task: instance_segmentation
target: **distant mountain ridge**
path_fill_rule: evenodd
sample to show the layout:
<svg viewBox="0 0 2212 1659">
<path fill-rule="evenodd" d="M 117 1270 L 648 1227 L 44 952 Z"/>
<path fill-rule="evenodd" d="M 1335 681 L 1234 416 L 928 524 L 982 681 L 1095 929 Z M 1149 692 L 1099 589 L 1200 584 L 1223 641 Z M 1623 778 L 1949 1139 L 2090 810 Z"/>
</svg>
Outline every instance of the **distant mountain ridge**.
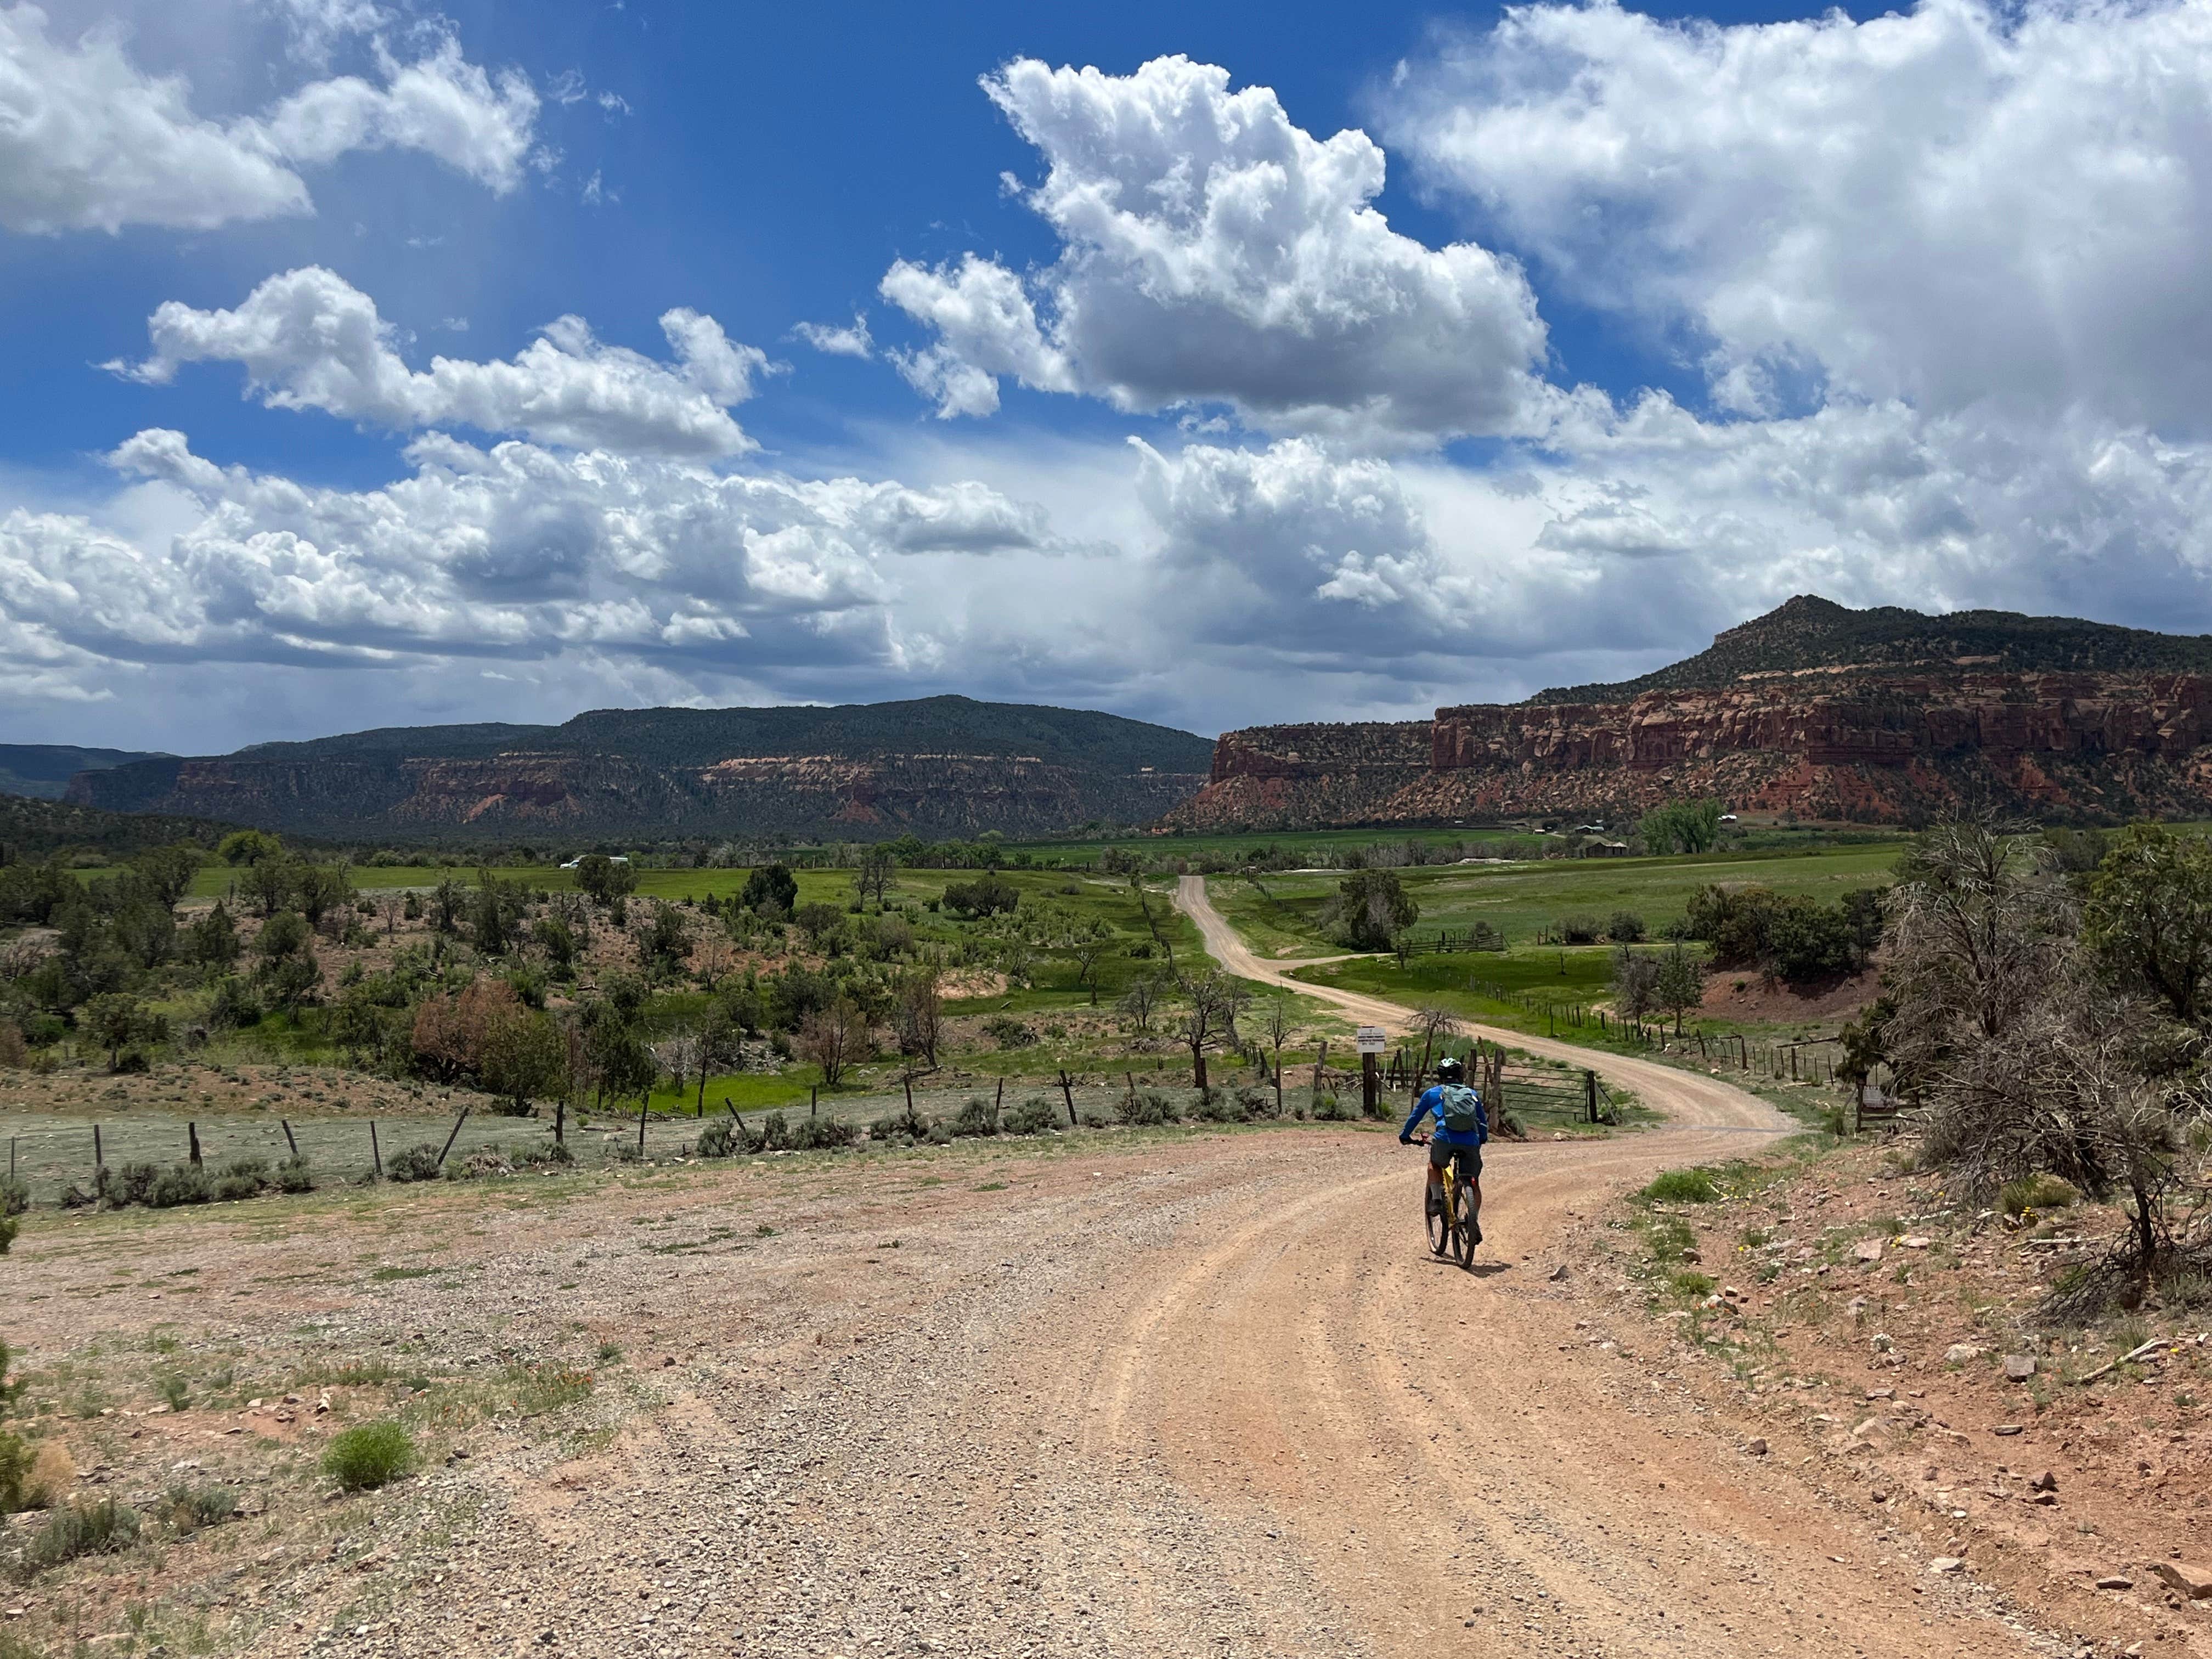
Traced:
<svg viewBox="0 0 2212 1659">
<path fill-rule="evenodd" d="M 505 837 L 847 839 L 1054 834 L 1093 823 L 1148 823 L 1203 784 L 1212 745 L 1198 735 L 1098 712 L 945 697 L 846 706 L 589 711 L 558 726 L 489 724 L 381 728 L 306 741 L 258 744 L 225 757 L 155 758 L 77 776 L 68 799 L 113 810 L 184 813 L 327 837 Z"/>
<path fill-rule="evenodd" d="M 1440 708 L 1431 720 L 1392 725 L 1266 726 L 1222 734 L 1206 789 L 1170 816 L 1179 828 L 1267 830 L 1342 824 L 1490 821 L 1537 816 L 1622 821 L 1667 799 L 1717 795 L 1741 811 L 1869 823 L 1918 823 L 1966 805 L 2040 817 L 2112 823 L 2137 817 L 2212 817 L 2212 636 L 2166 635 L 2082 621 L 1984 611 L 1929 616 L 1893 606 L 1857 611 L 1814 596 L 1803 596 L 1718 635 L 1708 650 L 1632 681 L 1550 690 L 1517 704 Z"/>
<path fill-rule="evenodd" d="M 0 794 L 55 800 L 62 799 L 70 779 L 80 772 L 110 769 L 144 759 L 161 757 L 151 751 L 136 751 L 55 744 L 0 744 Z"/>
<path fill-rule="evenodd" d="M 1771 611 L 1718 634 L 1707 650 L 1632 681 L 1546 690 L 1526 700 L 1534 704 L 1626 702 L 1648 692 L 1716 688 L 1757 676 L 1847 669 L 1943 672 L 1970 667 L 1983 672 L 2212 673 L 2212 635 L 2171 635 L 2069 618 L 1980 610 L 1930 615 L 1894 606 L 1853 610 L 1818 596 L 1800 594 Z"/>
</svg>

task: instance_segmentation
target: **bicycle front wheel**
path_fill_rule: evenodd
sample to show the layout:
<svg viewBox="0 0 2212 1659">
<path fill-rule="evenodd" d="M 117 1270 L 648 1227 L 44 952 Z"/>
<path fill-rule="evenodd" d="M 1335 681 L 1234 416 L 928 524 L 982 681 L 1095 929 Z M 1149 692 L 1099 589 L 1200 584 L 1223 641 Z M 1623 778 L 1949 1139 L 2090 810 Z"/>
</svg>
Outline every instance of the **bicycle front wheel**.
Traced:
<svg viewBox="0 0 2212 1659">
<path fill-rule="evenodd" d="M 1474 1221 L 1469 1192 L 1465 1186 L 1460 1186 L 1454 1194 L 1451 1228 L 1454 1252 L 1463 1268 L 1471 1267 L 1474 1251 Z"/>
</svg>

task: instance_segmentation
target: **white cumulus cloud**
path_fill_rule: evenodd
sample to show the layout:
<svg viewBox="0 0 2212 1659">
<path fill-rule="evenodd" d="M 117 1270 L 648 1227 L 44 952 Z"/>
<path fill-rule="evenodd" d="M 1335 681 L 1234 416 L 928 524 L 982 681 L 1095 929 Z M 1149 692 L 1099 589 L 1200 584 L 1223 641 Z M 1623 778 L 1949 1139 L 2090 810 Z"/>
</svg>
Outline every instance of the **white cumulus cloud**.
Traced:
<svg viewBox="0 0 2212 1659">
<path fill-rule="evenodd" d="M 1492 32 L 1464 38 L 1408 70 L 1390 95 L 1382 130 L 1431 185 L 1479 203 L 1486 222 L 1579 298 L 1656 326 L 1703 361 L 1721 404 L 1755 413 L 1799 410 L 1832 393 L 1953 410 L 1987 400 L 2048 411 L 2081 403 L 2124 422 L 2203 426 L 2212 326 L 2201 275 L 2212 260 L 2212 9 L 2193 0 L 2112 6 L 2044 0 L 1997 9 L 1964 0 L 1925 0 L 1909 13 L 1729 26 L 1657 20 L 1607 3 L 1515 7 Z"/>
<path fill-rule="evenodd" d="M 409 61 L 374 42 L 375 82 L 350 74 L 309 82 L 260 114 L 217 120 L 195 113 L 183 78 L 148 75 L 130 58 L 119 30 L 97 27 L 72 40 L 55 39 L 38 6 L 0 6 L 0 228 L 35 234 L 141 225 L 190 229 L 313 211 L 309 189 L 297 170 L 358 149 L 400 149 L 423 152 L 499 193 L 514 189 L 532 146 L 539 100 L 525 76 L 514 70 L 495 76 L 465 59 L 451 31 L 434 30 L 428 52 Z M 371 21 L 364 9 L 337 3 L 297 7 L 303 51 L 325 55 L 331 37 Z"/>
<path fill-rule="evenodd" d="M 755 447 L 726 410 L 753 395 L 753 378 L 770 367 L 763 352 L 730 341 L 714 319 L 687 308 L 670 309 L 659 320 L 676 356 L 672 364 L 598 341 L 580 318 L 560 318 L 510 361 L 484 362 L 434 355 L 426 370 L 411 369 L 397 349 L 396 330 L 381 318 L 373 300 L 327 269 L 312 265 L 266 278 L 234 309 L 200 310 L 174 301 L 162 303 L 149 321 L 154 356 L 136 365 L 109 365 L 140 381 L 165 384 L 184 363 L 214 361 L 238 362 L 268 406 L 317 410 L 393 430 L 458 424 L 578 447 L 602 446 L 627 452 L 707 456 L 734 455 Z"/>
<path fill-rule="evenodd" d="M 1271 89 L 1231 90 L 1226 70 L 1174 56 L 1119 76 L 1018 59 L 983 82 L 986 92 L 1048 163 L 1046 179 L 1024 198 L 1059 234 L 1061 252 L 1050 266 L 1028 276 L 971 253 L 951 265 L 896 262 L 880 284 L 883 296 L 933 331 L 933 343 L 896 361 L 944 416 L 990 413 L 1006 377 L 1043 391 L 1089 392 L 1130 411 L 1225 404 L 1252 426 L 1426 441 L 1455 434 L 1528 431 L 1541 425 L 1551 398 L 1539 374 L 1547 333 L 1519 268 L 1472 242 L 1433 248 L 1394 230 L 1371 204 L 1385 183 L 1382 150 L 1357 130 L 1320 141 L 1292 123 Z"/>
</svg>

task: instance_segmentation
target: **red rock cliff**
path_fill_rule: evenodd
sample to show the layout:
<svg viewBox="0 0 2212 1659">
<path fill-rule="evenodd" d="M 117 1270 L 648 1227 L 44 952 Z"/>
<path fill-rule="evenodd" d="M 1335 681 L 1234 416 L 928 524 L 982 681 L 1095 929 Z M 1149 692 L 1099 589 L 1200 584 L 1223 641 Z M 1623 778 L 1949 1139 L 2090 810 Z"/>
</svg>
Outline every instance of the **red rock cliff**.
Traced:
<svg viewBox="0 0 2212 1659">
<path fill-rule="evenodd" d="M 1216 747 L 1212 782 L 1170 819 L 1182 827 L 1258 827 L 1473 820 L 1548 813 L 1624 816 L 1675 797 L 1717 794 L 1740 809 L 1868 822 L 1905 822 L 1968 800 L 2107 822 L 2144 813 L 2212 815 L 2212 757 L 2205 726 L 2212 680 L 2197 674 L 1899 672 L 1844 667 L 1745 676 L 1720 689 L 1648 692 L 1620 702 L 1482 705 L 1441 708 L 1431 722 L 1257 728 L 1224 734 Z"/>
</svg>

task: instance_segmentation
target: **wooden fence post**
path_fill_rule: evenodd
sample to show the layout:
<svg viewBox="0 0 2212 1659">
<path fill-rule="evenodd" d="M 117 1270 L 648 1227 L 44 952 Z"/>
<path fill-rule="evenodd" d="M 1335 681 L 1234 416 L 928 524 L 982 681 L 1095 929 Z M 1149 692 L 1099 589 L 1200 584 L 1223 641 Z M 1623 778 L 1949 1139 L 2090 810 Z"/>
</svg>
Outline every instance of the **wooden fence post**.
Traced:
<svg viewBox="0 0 2212 1659">
<path fill-rule="evenodd" d="M 913 1130 L 917 1121 L 915 1110 L 911 1083 L 911 1072 L 902 1073 L 902 1077 L 909 1133 Z"/>
<path fill-rule="evenodd" d="M 1597 1101 L 1597 1084 L 1594 1070 L 1585 1069 L 1585 1078 L 1584 1089 L 1587 1121 L 1595 1125 L 1599 1121 Z"/>
<path fill-rule="evenodd" d="M 470 1113 L 471 1109 L 464 1106 L 439 1156 L 438 1167 L 441 1169 L 457 1139 L 462 1127 Z M 642 1134 L 642 1125 L 641 1127 L 641 1140 Z"/>
<path fill-rule="evenodd" d="M 1327 1054 L 1328 1047 L 1328 1040 L 1324 1038 L 1321 1043 L 1316 1064 L 1310 1092 L 1311 1099 L 1310 1103 L 1317 1106 L 1324 1082 Z"/>
<path fill-rule="evenodd" d="M 1059 1072 L 1059 1078 L 1068 1114 L 1071 1127 L 1075 1127 L 1078 1121 L 1072 1097 L 1072 1087 L 1065 1068 L 1061 1067 Z"/>
<path fill-rule="evenodd" d="M 104 1165 L 104 1158 L 100 1126 L 94 1122 L 93 1126 L 93 1138 L 95 1167 L 95 1178 Z"/>
<path fill-rule="evenodd" d="M 188 1121 L 188 1152 L 190 1163 L 195 1169 L 203 1165 L 202 1152 L 197 1132 L 196 1122 Z"/>
<path fill-rule="evenodd" d="M 640 1158 L 643 1158 L 646 1151 L 647 1115 L 649 1101 L 648 1097 L 641 1097 L 638 1129 L 637 1149 Z"/>
<path fill-rule="evenodd" d="M 1363 1052 L 1361 1055 L 1362 1078 L 1363 1115 L 1370 1118 L 1379 1115 L 1379 1057 L 1376 1054 Z"/>
<path fill-rule="evenodd" d="M 377 1179 L 383 1179 L 384 1171 L 381 1161 L 376 1121 L 372 1120 L 369 1125 L 371 1133 L 373 1168 Z"/>
<path fill-rule="evenodd" d="M 555 1124 L 555 1139 L 556 1145 L 565 1145 L 565 1112 L 566 1095 L 557 1097 Z"/>
<path fill-rule="evenodd" d="M 288 1120 L 280 1120 L 280 1124 L 283 1129 L 293 1158 L 296 1159 L 300 1156 L 295 1138 Z"/>
</svg>

